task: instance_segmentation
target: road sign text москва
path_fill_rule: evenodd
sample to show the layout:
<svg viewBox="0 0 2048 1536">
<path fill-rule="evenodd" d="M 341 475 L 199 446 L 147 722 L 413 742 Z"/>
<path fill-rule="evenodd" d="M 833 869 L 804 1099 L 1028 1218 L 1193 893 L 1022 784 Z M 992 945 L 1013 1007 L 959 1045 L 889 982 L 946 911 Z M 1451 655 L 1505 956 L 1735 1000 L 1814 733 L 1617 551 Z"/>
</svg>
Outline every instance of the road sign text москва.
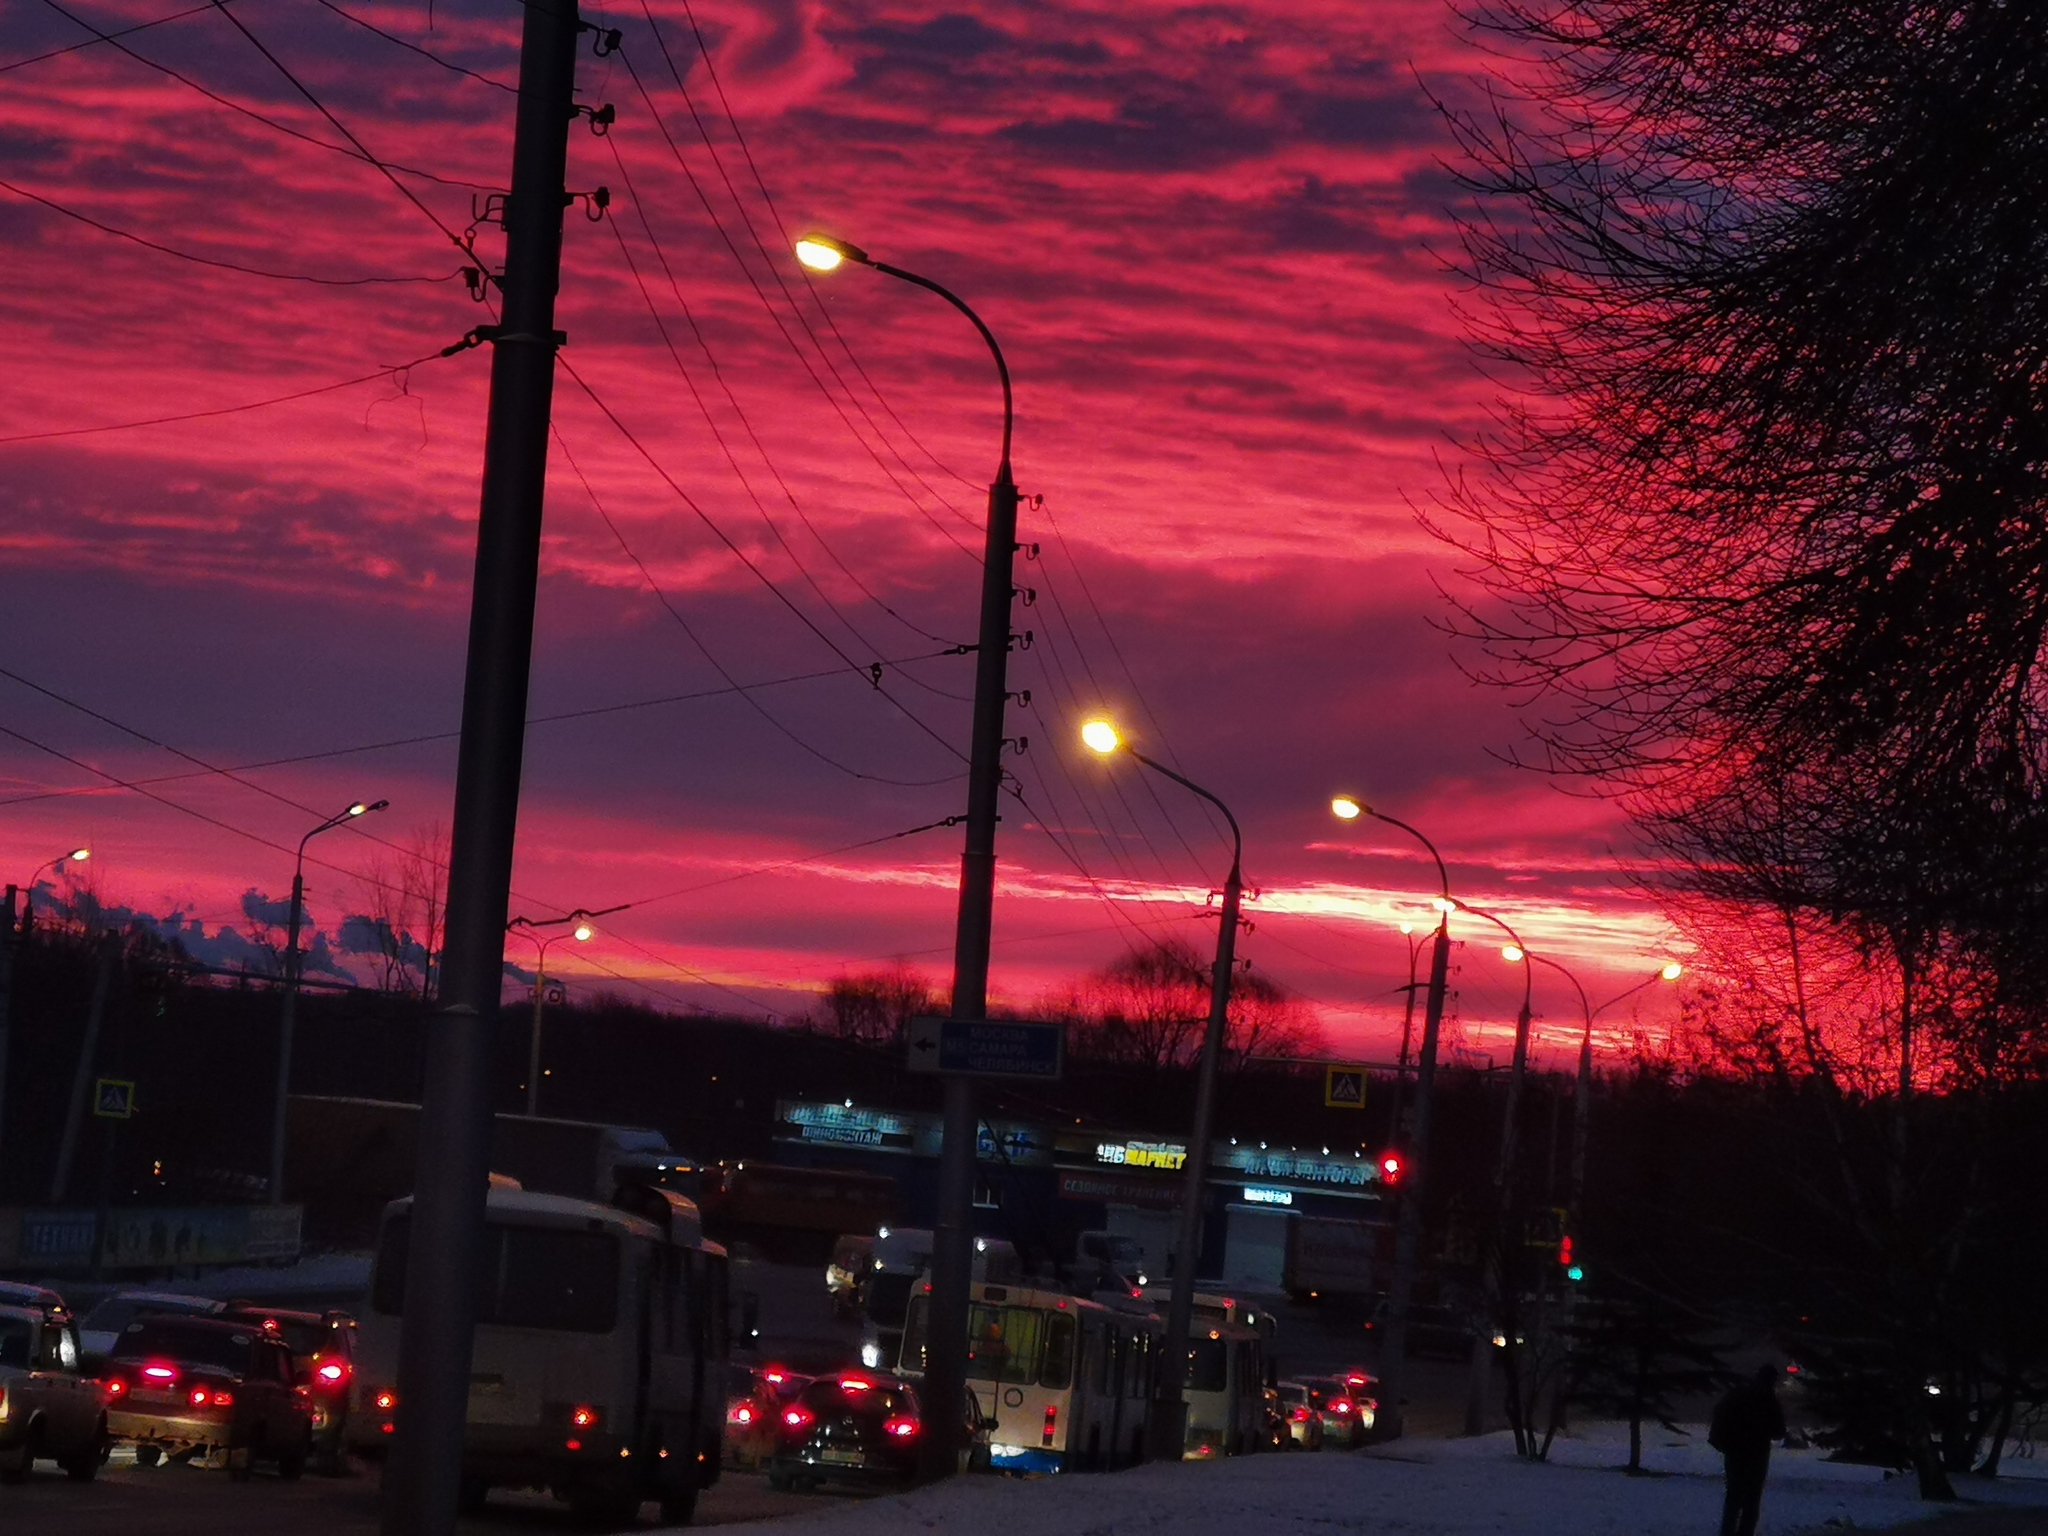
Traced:
<svg viewBox="0 0 2048 1536">
<path fill-rule="evenodd" d="M 1056 1080 L 1063 1074 L 1064 1027 L 1057 1024 L 996 1020 L 957 1020 L 926 1017 L 911 1020 L 908 1035 L 908 1065 L 912 1071 L 979 1076 Z"/>
</svg>

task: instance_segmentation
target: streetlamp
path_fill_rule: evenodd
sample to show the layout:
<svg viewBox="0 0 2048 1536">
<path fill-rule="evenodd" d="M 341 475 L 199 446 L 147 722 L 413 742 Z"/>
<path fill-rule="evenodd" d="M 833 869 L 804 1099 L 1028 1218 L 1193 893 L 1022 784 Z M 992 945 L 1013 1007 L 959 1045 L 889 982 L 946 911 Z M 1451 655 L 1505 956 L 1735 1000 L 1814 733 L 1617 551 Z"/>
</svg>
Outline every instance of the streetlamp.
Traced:
<svg viewBox="0 0 2048 1536">
<path fill-rule="evenodd" d="M 268 1194 L 271 1204 L 282 1204 L 283 1198 L 289 1083 L 294 1041 L 295 1009 L 301 971 L 298 943 L 303 907 L 303 866 L 306 847 L 313 837 L 369 813 L 383 811 L 390 802 L 381 799 L 370 803 L 357 801 L 309 830 L 301 839 L 298 846 L 288 914 L 287 944 L 284 956 L 285 986 L 281 1009 L 279 1054 L 274 1096 L 273 1125 Z"/>
<path fill-rule="evenodd" d="M 1339 794 L 1330 801 L 1332 814 L 1346 823 L 1368 818 L 1388 824 L 1416 839 L 1428 851 L 1439 875 L 1440 894 L 1432 902 L 1440 917 L 1434 935 L 1423 1034 L 1419 1050 L 1412 1140 L 1408 1147 L 1408 1170 L 1401 1194 L 1397 1220 L 1394 1270 L 1389 1293 L 1388 1323 L 1381 1344 L 1381 1408 L 1374 1424 L 1384 1438 L 1398 1438 L 1403 1431 L 1401 1388 L 1405 1370 L 1406 1339 L 1419 1251 L 1425 1187 L 1429 1176 L 1435 1073 L 1447 987 L 1449 948 L 1448 918 L 1454 907 L 1444 863 L 1433 843 L 1413 826 L 1380 812 L 1355 795 Z"/>
<path fill-rule="evenodd" d="M 988 498 L 969 759 L 968 799 L 957 913 L 951 1017 L 963 1020 L 985 1019 L 1003 744 L 1018 497 L 1010 461 L 1014 411 L 1010 373 L 995 335 L 971 307 L 944 286 L 915 273 L 873 259 L 858 246 L 815 232 L 796 242 L 796 255 L 808 268 L 826 274 L 850 262 L 930 291 L 970 320 L 994 359 L 1003 399 L 1001 450 Z M 959 1404 L 966 1390 L 967 1324 L 972 1265 L 972 1206 L 978 1143 L 976 1097 L 972 1078 L 953 1074 L 944 1078 L 944 1121 L 933 1253 L 926 1381 L 930 1403 Z M 965 1428 L 959 1414 L 948 1409 L 929 1416 L 920 1449 L 922 1475 L 929 1481 L 954 1474 Z"/>
<path fill-rule="evenodd" d="M 4 1130 L 7 1062 L 11 1040 L 11 1012 L 14 952 L 17 939 L 14 906 L 14 886 L 6 889 L 4 917 L 4 932 L 0 932 L 0 1130 Z M 34 886 L 42 873 L 59 867 L 68 862 L 83 862 L 90 858 L 90 848 L 81 847 L 38 866 L 22 889 L 24 904 L 18 933 L 25 937 L 30 929 Z"/>
<path fill-rule="evenodd" d="M 588 941 L 595 933 L 588 912 L 579 908 L 561 917 L 540 919 L 517 916 L 508 921 L 507 932 L 523 929 L 526 937 L 537 943 L 538 954 L 529 1045 L 529 1059 L 525 1114 L 537 1118 L 541 1063 L 541 1046 L 546 982 L 546 954 L 550 945 L 566 936 L 580 943 Z M 565 933 L 541 934 L 534 930 L 572 924 Z"/>
<path fill-rule="evenodd" d="M 1210 1007 L 1199 1060 L 1195 1112 L 1186 1159 L 1167 1330 L 1167 1361 L 1163 1381 L 1157 1381 L 1148 1430 L 1151 1458 L 1178 1460 L 1185 1446 L 1185 1384 L 1202 1212 L 1213 1129 L 1217 1069 L 1225 1039 L 1241 896 L 1241 833 L 1234 815 L 1217 795 L 1129 745 L 1110 722 L 1098 719 L 1085 722 L 1080 733 L 1088 749 L 1106 757 L 1123 750 L 1136 761 L 1207 800 L 1223 813 L 1233 836 L 1233 858 L 1224 886 L 1211 985 Z"/>
<path fill-rule="evenodd" d="M 83 863 L 91 857 L 90 848 L 80 847 L 38 865 L 22 888 L 24 900 L 22 928 L 25 933 L 32 925 L 33 890 L 44 872 L 57 870 L 68 863 Z"/>
<path fill-rule="evenodd" d="M 1681 962 L 1667 962 L 1650 976 L 1610 998 L 1597 1007 L 1592 1006 L 1582 985 L 1568 968 L 1546 957 L 1533 955 L 1528 958 L 1556 970 L 1570 982 L 1581 1003 L 1584 1024 L 1578 1058 L 1574 1100 L 1574 1117 L 1569 1210 L 1575 1219 L 1579 1214 L 1583 1198 L 1589 1130 L 1593 1026 L 1598 1017 L 1610 1008 L 1660 982 L 1676 982 L 1685 972 Z"/>
</svg>

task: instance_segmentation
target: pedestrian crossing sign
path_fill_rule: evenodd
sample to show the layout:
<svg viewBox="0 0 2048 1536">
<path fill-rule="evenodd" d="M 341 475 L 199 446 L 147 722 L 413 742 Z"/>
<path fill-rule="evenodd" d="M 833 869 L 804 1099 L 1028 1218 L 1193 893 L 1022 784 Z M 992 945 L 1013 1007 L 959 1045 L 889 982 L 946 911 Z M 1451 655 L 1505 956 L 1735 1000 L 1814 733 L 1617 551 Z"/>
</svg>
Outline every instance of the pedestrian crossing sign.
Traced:
<svg viewBox="0 0 2048 1536">
<path fill-rule="evenodd" d="M 1329 1066 L 1326 1070 L 1325 1093 L 1325 1106 L 1335 1108 L 1363 1109 L 1365 1104 L 1366 1072 L 1361 1067 Z"/>
<path fill-rule="evenodd" d="M 98 1117 L 123 1120 L 133 1117 L 134 1081 L 100 1079 L 96 1082 L 94 1100 L 94 1114 Z"/>
</svg>

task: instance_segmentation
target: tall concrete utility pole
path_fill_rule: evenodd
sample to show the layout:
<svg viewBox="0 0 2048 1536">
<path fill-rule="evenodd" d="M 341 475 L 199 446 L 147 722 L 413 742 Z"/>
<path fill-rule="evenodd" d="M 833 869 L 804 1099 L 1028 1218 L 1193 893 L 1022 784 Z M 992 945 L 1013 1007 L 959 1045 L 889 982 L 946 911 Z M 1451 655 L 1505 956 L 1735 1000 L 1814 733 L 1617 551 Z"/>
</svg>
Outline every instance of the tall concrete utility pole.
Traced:
<svg viewBox="0 0 2048 1536">
<path fill-rule="evenodd" d="M 525 0 L 511 188 L 503 207 L 506 246 L 501 321 L 483 333 L 494 347 L 454 812 L 440 1007 L 430 1023 L 397 1382 L 397 1434 L 383 1484 L 382 1536 L 449 1536 L 457 1511 L 492 1124 L 491 1077 L 522 761 L 556 349 L 555 300 L 559 284 L 567 153 L 580 25 L 575 0 Z"/>
</svg>

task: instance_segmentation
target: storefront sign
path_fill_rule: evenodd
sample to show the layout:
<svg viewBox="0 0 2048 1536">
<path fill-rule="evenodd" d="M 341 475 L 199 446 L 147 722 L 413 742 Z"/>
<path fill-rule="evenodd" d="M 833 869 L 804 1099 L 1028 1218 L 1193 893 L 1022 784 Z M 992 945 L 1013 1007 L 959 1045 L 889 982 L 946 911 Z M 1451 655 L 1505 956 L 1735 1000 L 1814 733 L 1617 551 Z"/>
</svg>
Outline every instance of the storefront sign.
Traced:
<svg viewBox="0 0 2048 1536">
<path fill-rule="evenodd" d="M 1289 1190 L 1254 1186 L 1245 1186 L 1242 1191 L 1243 1200 L 1248 1204 L 1288 1207 L 1294 1205 L 1294 1193 Z"/>
<path fill-rule="evenodd" d="M 1061 1198 L 1164 1210 L 1178 1207 L 1182 1187 L 1173 1179 L 1078 1170 L 1062 1170 L 1059 1175 L 1058 1192 Z"/>
<path fill-rule="evenodd" d="M 1185 1165 L 1187 1154 L 1185 1144 L 1135 1140 L 1099 1141 L 1095 1147 L 1095 1161 L 1101 1165 L 1178 1171 Z"/>
<path fill-rule="evenodd" d="M 911 1153 L 917 1150 L 919 1121 L 936 1117 L 903 1115 L 861 1107 L 826 1102 L 778 1101 L 775 1139 L 808 1144 L 862 1148 L 867 1150 Z"/>
<path fill-rule="evenodd" d="M 1378 1163 L 1364 1158 L 1327 1156 L 1241 1146 L 1219 1149 L 1218 1166 L 1244 1176 L 1277 1183 L 1360 1189 L 1376 1186 L 1381 1181 Z"/>
</svg>

